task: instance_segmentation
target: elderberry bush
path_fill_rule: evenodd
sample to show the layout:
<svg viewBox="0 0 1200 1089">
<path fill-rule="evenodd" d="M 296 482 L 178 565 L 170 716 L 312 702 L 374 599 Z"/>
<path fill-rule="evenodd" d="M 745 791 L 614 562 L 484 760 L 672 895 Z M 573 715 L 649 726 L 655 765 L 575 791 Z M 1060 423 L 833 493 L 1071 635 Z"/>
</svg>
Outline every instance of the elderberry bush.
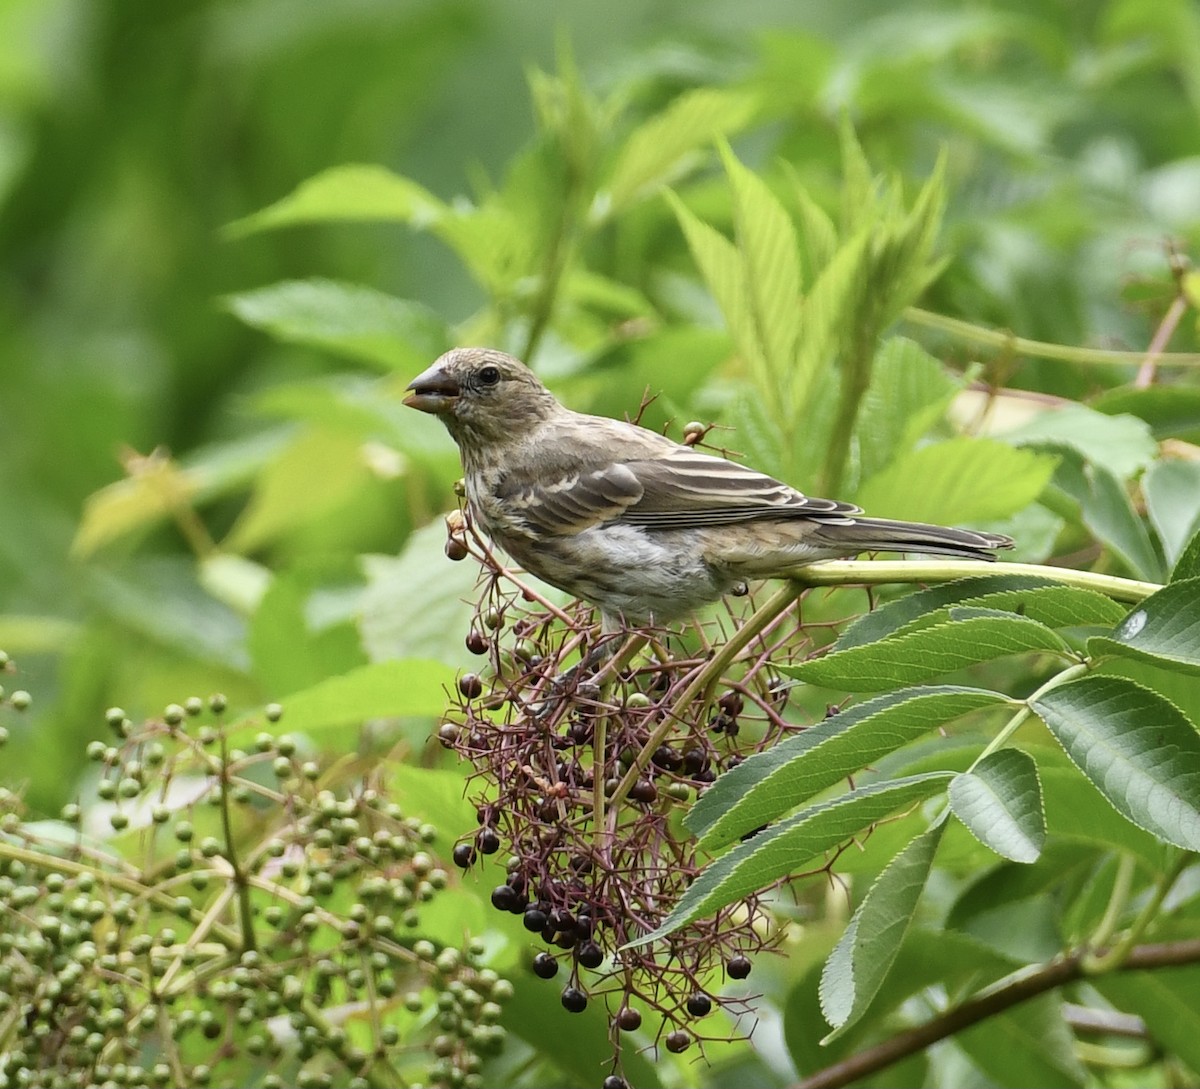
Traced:
<svg viewBox="0 0 1200 1089">
<path fill-rule="evenodd" d="M 0 1084 L 17 1087 L 150 1086 L 480 1086 L 483 1058 L 500 1050 L 505 1033 L 498 1023 L 512 985 L 482 964 L 483 944 L 468 938 L 462 948 L 440 947 L 420 936 L 422 918 L 447 891 L 448 876 L 429 849 L 437 830 L 409 817 L 387 795 L 384 775 L 309 759 L 300 740 L 229 719 L 222 696 L 169 706 L 156 718 L 137 725 L 117 707 L 106 713 L 108 738 L 90 743 L 95 797 L 67 805 L 58 821 L 31 820 L 15 793 L 0 794 Z M 28 695 L 13 691 L 4 701 L 14 710 L 29 704 Z M 272 705 L 263 717 L 272 725 L 282 710 Z"/>
</svg>

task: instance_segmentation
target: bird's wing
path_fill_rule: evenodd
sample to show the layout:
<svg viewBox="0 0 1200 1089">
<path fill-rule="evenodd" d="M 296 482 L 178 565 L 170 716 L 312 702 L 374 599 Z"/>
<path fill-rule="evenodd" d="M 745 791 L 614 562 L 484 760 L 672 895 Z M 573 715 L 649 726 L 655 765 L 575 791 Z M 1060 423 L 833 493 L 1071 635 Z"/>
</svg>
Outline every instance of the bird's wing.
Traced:
<svg viewBox="0 0 1200 1089">
<path fill-rule="evenodd" d="M 679 446 L 663 457 L 625 464 L 642 486 L 642 496 L 621 515 L 621 522 L 655 528 L 695 528 L 753 520 L 797 517 L 838 522 L 861 511 L 856 506 L 844 502 L 806 496 L 785 483 L 746 466 Z"/>
<path fill-rule="evenodd" d="M 737 463 L 677 446 L 657 457 L 609 463 L 600 468 L 566 473 L 551 481 L 541 479 L 504 490 L 511 513 L 537 529 L 556 534 L 575 534 L 589 527 L 614 522 L 662 529 L 712 526 L 766 518 L 805 517 L 822 521 L 839 521 L 860 511 L 851 504 L 805 496 L 778 480 Z"/>
</svg>

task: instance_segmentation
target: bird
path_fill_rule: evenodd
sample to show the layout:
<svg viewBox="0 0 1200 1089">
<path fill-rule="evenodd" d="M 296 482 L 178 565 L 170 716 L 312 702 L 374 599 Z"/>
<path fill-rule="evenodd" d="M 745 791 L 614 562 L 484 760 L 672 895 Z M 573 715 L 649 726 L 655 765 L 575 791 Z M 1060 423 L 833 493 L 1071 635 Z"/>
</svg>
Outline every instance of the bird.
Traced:
<svg viewBox="0 0 1200 1089">
<path fill-rule="evenodd" d="M 403 404 L 440 418 L 460 450 L 468 509 L 474 522 L 524 570 L 564 592 L 600 608 L 603 631 L 670 623 L 731 593 L 744 593 L 750 580 L 786 578 L 813 561 L 853 556 L 866 551 L 914 552 L 986 560 L 1014 543 L 1002 534 L 867 517 L 852 503 L 805 495 L 792 486 L 738 462 L 707 453 L 631 422 L 576 412 L 562 405 L 525 363 L 501 351 L 484 347 L 457 347 L 445 353 L 408 385 Z"/>
</svg>

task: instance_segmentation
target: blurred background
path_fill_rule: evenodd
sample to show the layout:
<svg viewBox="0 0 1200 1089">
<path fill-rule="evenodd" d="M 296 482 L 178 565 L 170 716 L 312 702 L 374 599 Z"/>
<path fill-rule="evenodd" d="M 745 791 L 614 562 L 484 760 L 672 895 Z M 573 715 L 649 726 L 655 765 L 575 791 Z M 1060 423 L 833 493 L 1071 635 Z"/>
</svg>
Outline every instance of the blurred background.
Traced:
<svg viewBox="0 0 1200 1089">
<path fill-rule="evenodd" d="M 948 207 L 940 246 L 950 264 L 921 302 L 931 310 L 1062 344 L 1144 349 L 1175 295 L 1168 242 L 1194 250 L 1200 228 L 1200 16 L 1191 0 L 1012 0 L 876 4 L 867 0 L 659 0 L 652 2 L 441 0 L 0 0 L 0 644 L 21 663 L 14 685 L 36 691 L 35 707 L 10 725 L 2 778 L 47 813 L 72 796 L 85 742 L 111 702 L 143 715 L 190 691 L 228 690 L 236 702 L 273 698 L 361 658 L 332 619 L 299 659 L 292 645 L 272 652 L 257 604 L 264 586 L 322 587 L 330 616 L 362 553 L 394 554 L 417 527 L 449 503 L 455 462 L 448 440 L 428 432 L 427 473 L 418 480 L 402 458 L 339 490 L 329 450 L 281 462 L 281 418 L 294 425 L 305 411 L 269 394 L 331 377 L 378 374 L 360 353 L 324 351 L 302 336 L 269 337 L 237 297 L 277 282 L 317 277 L 354 282 L 419 304 L 449 342 L 473 330 L 488 293 L 444 239 L 399 223 L 322 223 L 236 237 L 222 228 L 282 198 L 313 174 L 344 163 L 382 163 L 445 201 L 482 199 L 540 137 L 530 72 L 558 72 L 567 56 L 620 134 L 694 87 L 745 88 L 757 104 L 735 133 L 737 154 L 755 168 L 782 161 L 833 204 L 839 187 L 838 121 L 850 117 L 874 168 L 919 186 L 943 147 L 948 153 Z M 684 309 L 695 272 L 670 211 L 655 198 L 628 213 L 638 229 L 595 236 L 589 262 L 613 283 L 639 290 L 659 314 Z M 89 495 L 158 464 L 130 459 L 160 448 L 201 474 L 186 481 L 204 516 L 162 520 L 130 511 L 127 526 L 79 539 Z M 628 381 L 605 402 L 603 365 L 632 334 L 613 319 L 604 332 L 563 324 L 543 346 L 546 373 L 596 378 L 575 400 L 634 409 L 645 381 Z M 1046 368 L 1024 361 L 1009 376 L 1024 387 L 1077 398 L 1128 379 L 1130 371 Z M 711 219 L 729 215 L 711 156 L 689 199 Z M 423 364 L 421 339 L 393 367 L 400 386 Z M 230 565 L 218 570 L 193 562 L 224 537 Z M 1195 323 L 1183 323 L 1171 347 L 1196 350 Z M 247 494 L 259 520 L 246 528 Z"/>
</svg>

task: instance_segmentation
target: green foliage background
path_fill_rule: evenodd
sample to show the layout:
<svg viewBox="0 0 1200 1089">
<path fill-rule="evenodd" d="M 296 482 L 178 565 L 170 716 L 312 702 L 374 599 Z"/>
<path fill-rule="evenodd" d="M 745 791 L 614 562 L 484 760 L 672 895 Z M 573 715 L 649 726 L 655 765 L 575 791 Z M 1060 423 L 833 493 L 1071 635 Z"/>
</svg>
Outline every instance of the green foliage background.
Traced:
<svg viewBox="0 0 1200 1089">
<path fill-rule="evenodd" d="M 418 765 L 438 762 L 424 747 L 442 688 L 461 664 L 472 573 L 444 562 L 435 515 L 449 505 L 457 458 L 440 429 L 398 405 L 403 384 L 449 343 L 484 340 L 523 352 L 573 407 L 616 415 L 635 410 L 644 387 L 663 393 L 647 420 L 715 419 L 734 428 L 728 444 L 809 491 L 833 490 L 883 515 L 981 523 L 1016 534 L 1024 560 L 1060 556 L 1080 565 L 1162 583 L 1200 523 L 1200 464 L 1183 444 L 1200 442 L 1200 390 L 1189 370 L 1166 367 L 1156 389 L 1135 390 L 1136 361 L 1117 362 L 1087 349 L 1144 350 L 1180 298 L 1171 351 L 1200 351 L 1195 310 L 1172 273 L 1166 239 L 1193 256 L 1200 241 L 1200 9 L 1188 0 L 966 3 L 531 3 L 260 0 L 166 4 L 140 0 L 0 0 L 0 645 L 18 659 L 35 707 L 8 721 L 0 777 L 42 815 L 75 798 L 87 773 L 82 751 L 110 703 L 147 716 L 184 694 L 223 690 L 239 708 L 281 699 L 379 662 L 413 661 L 404 695 L 340 693 L 309 722 L 326 751 L 400 752 Z M 1046 429 L 1019 411 L 1030 399 L 1002 399 L 991 424 L 1003 439 L 955 435 L 971 417 L 945 414 L 967 378 L 1089 405 Z M 913 302 L 932 313 L 1079 350 L 1054 359 L 907 313 Z M 967 1042 L 941 1073 L 1009 1084 L 985 1042 Z M 832 943 L 827 931 L 762 984 L 777 1005 Z M 744 267 L 752 298 L 718 281 L 733 249 L 712 228 L 772 265 Z M 1101 1077 L 1056 1050 L 1032 1075 L 1074 1084 Z M 1170 674 L 1156 685 L 1197 721 L 1196 679 Z M 790 1070 L 741 1049 L 727 1062 L 780 1081 Z M 855 246 L 826 297 L 813 289 L 840 246 Z M 735 1073 L 680 1067 L 669 1078 L 734 1085 Z M 414 785 L 414 806 L 445 810 L 445 779 L 425 799 Z M 752 240 L 795 238 L 792 261 Z M 786 315 L 802 284 L 808 308 L 790 331 Z M 1003 676 L 1029 692 L 1038 668 Z M 360 722 L 386 712 L 390 722 L 363 734 Z M 840 380 L 821 378 L 832 356 L 843 362 Z"/>
</svg>

